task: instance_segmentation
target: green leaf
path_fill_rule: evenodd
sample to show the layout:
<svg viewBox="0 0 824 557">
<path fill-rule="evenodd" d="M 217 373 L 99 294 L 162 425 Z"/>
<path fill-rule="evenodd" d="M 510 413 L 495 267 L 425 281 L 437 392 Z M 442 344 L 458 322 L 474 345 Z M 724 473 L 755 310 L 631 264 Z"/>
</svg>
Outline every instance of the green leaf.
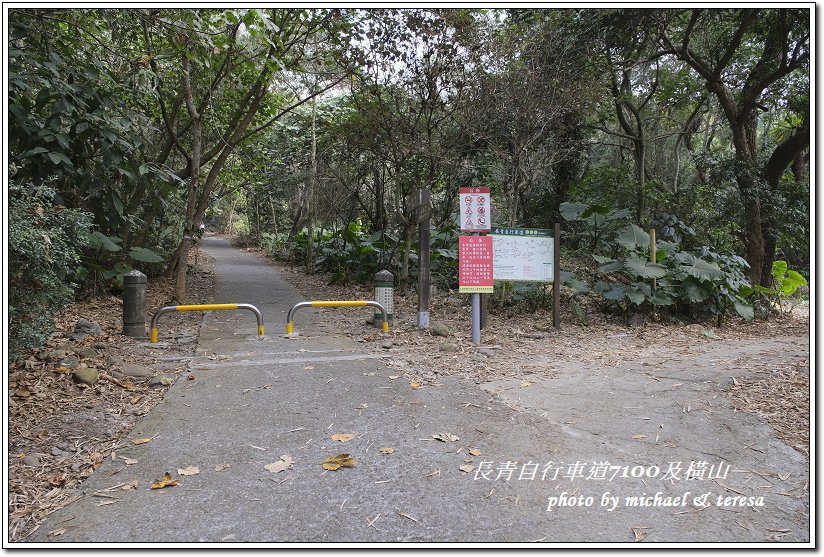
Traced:
<svg viewBox="0 0 824 557">
<path fill-rule="evenodd" d="M 672 295 L 665 291 L 657 289 L 654 294 L 650 296 L 649 300 L 653 305 L 658 306 L 665 306 L 672 305 L 675 301 Z"/>
<path fill-rule="evenodd" d="M 118 215 L 122 217 L 124 209 L 123 203 L 120 197 L 116 192 L 112 192 L 112 200 Z"/>
<path fill-rule="evenodd" d="M 593 259 L 600 264 L 605 264 L 610 263 L 615 261 L 615 259 L 606 256 L 598 255 L 592 255 Z"/>
<path fill-rule="evenodd" d="M 48 87 L 44 87 L 38 94 L 35 103 L 35 109 L 39 111 L 49 100 L 51 95 L 51 91 Z"/>
<path fill-rule="evenodd" d="M 717 281 L 725 279 L 727 275 L 716 264 L 705 261 L 689 254 L 679 253 L 676 257 L 682 264 L 681 269 L 689 275 L 701 280 Z"/>
<path fill-rule="evenodd" d="M 96 231 L 89 235 L 89 245 L 94 248 L 103 249 L 110 252 L 116 252 L 121 250 L 121 247 L 114 242 L 121 242 L 121 239 L 115 236 L 107 236 L 100 231 Z"/>
<path fill-rule="evenodd" d="M 631 256 L 624 261 L 625 268 L 636 276 L 645 279 L 654 279 L 663 278 L 667 273 L 667 269 L 661 265 L 656 263 L 652 263 L 638 258 L 634 256 Z"/>
<path fill-rule="evenodd" d="M 570 203 L 566 202 L 560 204 L 559 209 L 561 215 L 565 220 L 570 221 L 578 220 L 580 214 L 588 208 L 588 205 L 581 203 Z"/>
<path fill-rule="evenodd" d="M 752 305 L 745 302 L 740 301 L 736 300 L 734 303 L 734 306 L 737 313 L 747 321 L 751 321 L 754 317 L 754 310 Z"/>
<path fill-rule="evenodd" d="M 48 156 L 54 164 L 58 164 L 62 162 L 63 163 L 71 167 L 72 165 L 71 161 L 67 157 L 61 153 L 53 152 L 48 152 Z"/>
<path fill-rule="evenodd" d="M 606 299 L 616 301 L 622 301 L 625 296 L 625 290 L 623 286 L 610 284 L 602 281 L 595 284 L 594 290 Z"/>
<path fill-rule="evenodd" d="M 164 261 L 166 259 L 159 254 L 146 248 L 137 247 L 131 249 L 128 255 L 134 260 L 147 263 L 156 263 Z"/>
<path fill-rule="evenodd" d="M 637 247 L 647 247 L 650 243 L 650 235 L 639 227 L 633 224 L 630 224 L 623 230 L 619 234 L 616 238 L 616 242 L 620 245 L 628 249 L 634 249 Z"/>
<path fill-rule="evenodd" d="M 43 147 L 36 147 L 32 149 L 28 151 L 27 151 L 21 155 L 21 158 L 27 158 L 34 155 L 45 153 L 49 152 L 49 150 Z"/>
<path fill-rule="evenodd" d="M 620 261 L 611 261 L 613 262 L 602 265 L 597 268 L 597 272 L 600 274 L 606 274 L 618 271 L 624 269 L 624 263 Z"/>
<path fill-rule="evenodd" d="M 773 262 L 772 269 L 772 274 L 778 282 L 783 278 L 788 268 L 786 261 L 781 260 L 777 260 Z"/>
<path fill-rule="evenodd" d="M 646 285 L 640 284 L 632 284 L 634 285 L 627 286 L 625 290 L 626 297 L 632 302 L 637 305 L 641 305 L 645 300 L 647 296 L 650 292 L 650 288 Z M 643 287 L 646 286 L 646 293 Z"/>
<path fill-rule="evenodd" d="M 688 303 L 693 304 L 702 302 L 710 296 L 710 292 L 708 291 L 699 284 L 693 280 L 689 279 L 681 283 L 680 297 Z"/>
</svg>

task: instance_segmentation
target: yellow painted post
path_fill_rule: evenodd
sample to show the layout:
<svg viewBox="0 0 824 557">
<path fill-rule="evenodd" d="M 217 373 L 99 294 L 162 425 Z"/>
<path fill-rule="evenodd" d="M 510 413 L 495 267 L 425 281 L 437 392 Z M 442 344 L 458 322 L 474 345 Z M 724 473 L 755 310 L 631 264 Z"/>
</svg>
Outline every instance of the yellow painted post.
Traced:
<svg viewBox="0 0 824 557">
<path fill-rule="evenodd" d="M 286 323 L 286 334 L 292 334 L 293 332 L 293 322 L 291 321 Z"/>
<path fill-rule="evenodd" d="M 389 330 L 389 325 L 388 321 L 384 321 L 383 324 L 383 332 L 388 332 Z"/>
<path fill-rule="evenodd" d="M 157 343 L 158 341 L 158 329 L 156 328 L 152 328 L 151 331 L 150 338 L 150 342 L 153 343 Z"/>
</svg>

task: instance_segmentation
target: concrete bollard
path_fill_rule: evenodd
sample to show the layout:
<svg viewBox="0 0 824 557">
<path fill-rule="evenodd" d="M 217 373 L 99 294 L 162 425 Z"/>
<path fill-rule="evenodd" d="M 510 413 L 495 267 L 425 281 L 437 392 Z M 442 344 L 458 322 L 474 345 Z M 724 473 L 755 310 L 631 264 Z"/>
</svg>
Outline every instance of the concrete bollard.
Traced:
<svg viewBox="0 0 824 557">
<path fill-rule="evenodd" d="M 393 299 L 394 277 L 392 273 L 387 270 L 380 270 L 374 277 L 375 284 L 374 293 L 374 300 L 382 305 L 386 309 L 387 317 L 387 321 L 391 324 L 393 320 Z M 375 327 L 382 327 L 383 314 L 379 311 L 374 313 L 374 323 Z"/>
<path fill-rule="evenodd" d="M 133 270 L 123 276 L 123 334 L 127 336 L 136 337 L 145 337 L 146 299 L 147 278 L 145 274 L 137 270 Z"/>
</svg>

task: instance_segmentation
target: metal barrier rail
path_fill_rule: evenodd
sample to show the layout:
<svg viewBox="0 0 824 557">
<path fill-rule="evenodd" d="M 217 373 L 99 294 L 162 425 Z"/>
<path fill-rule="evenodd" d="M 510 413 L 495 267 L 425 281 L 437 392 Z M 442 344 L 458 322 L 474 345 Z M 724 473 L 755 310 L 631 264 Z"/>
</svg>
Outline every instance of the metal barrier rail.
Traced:
<svg viewBox="0 0 824 557">
<path fill-rule="evenodd" d="M 211 304 L 189 305 L 168 306 L 160 308 L 152 317 L 150 342 L 155 344 L 158 340 L 158 333 L 157 324 L 159 317 L 165 313 L 176 311 L 198 311 L 221 310 L 231 310 L 246 309 L 252 311 L 256 316 L 258 328 L 258 337 L 264 337 L 264 326 L 261 313 L 254 305 L 241 303 L 239 304 Z"/>
<path fill-rule="evenodd" d="M 296 310 L 306 307 L 357 307 L 370 306 L 378 308 L 382 312 L 383 318 L 383 331 L 388 333 L 389 327 L 387 311 L 384 306 L 378 302 L 369 300 L 359 300 L 357 301 L 310 301 L 300 302 L 294 305 L 289 311 L 287 317 L 286 332 L 287 336 L 293 334 L 293 316 Z"/>
</svg>

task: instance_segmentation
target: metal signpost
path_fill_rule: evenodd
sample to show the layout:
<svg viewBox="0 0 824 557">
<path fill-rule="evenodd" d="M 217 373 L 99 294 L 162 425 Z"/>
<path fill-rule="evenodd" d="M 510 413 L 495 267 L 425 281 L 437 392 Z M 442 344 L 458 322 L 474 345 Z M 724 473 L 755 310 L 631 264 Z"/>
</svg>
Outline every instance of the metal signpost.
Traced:
<svg viewBox="0 0 824 557">
<path fill-rule="evenodd" d="M 480 299 L 481 293 L 493 293 L 492 254 L 492 239 L 478 234 L 488 233 L 491 229 L 491 210 L 490 187 L 463 187 L 459 190 L 460 202 L 460 231 L 473 233 L 472 237 L 463 236 L 459 237 L 459 292 L 471 292 L 472 302 L 472 342 L 480 345 L 481 306 Z"/>
</svg>

